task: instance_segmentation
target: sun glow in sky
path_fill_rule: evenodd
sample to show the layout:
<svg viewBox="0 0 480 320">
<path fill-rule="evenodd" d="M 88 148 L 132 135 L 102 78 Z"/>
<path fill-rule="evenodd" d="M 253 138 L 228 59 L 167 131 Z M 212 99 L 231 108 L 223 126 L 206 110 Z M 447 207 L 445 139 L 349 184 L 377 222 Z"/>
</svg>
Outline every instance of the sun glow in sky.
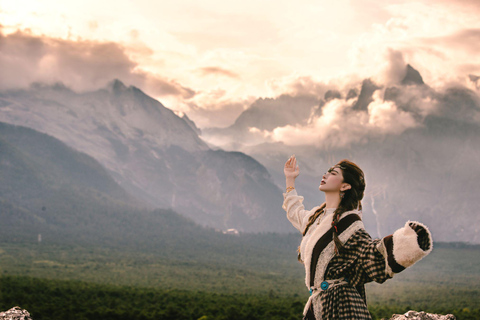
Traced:
<svg viewBox="0 0 480 320">
<path fill-rule="evenodd" d="M 388 82 L 391 75 L 389 53 L 393 50 L 401 52 L 404 60 L 420 71 L 426 83 L 437 87 L 454 82 L 462 82 L 470 74 L 480 74 L 480 0 L 449 1 L 445 0 L 393 1 L 368 0 L 364 1 L 285 0 L 201 1 L 186 0 L 170 1 L 117 1 L 0 0 L 0 31 L 5 37 L 20 32 L 34 38 L 45 39 L 48 47 L 71 44 L 77 50 L 76 43 L 112 43 L 118 45 L 128 61 L 119 61 L 120 69 L 127 65 L 129 74 L 141 75 L 145 81 L 130 83 L 125 74 L 112 72 L 112 76 L 139 87 L 160 100 L 171 109 L 187 112 L 201 127 L 228 125 L 256 98 L 280 95 L 298 78 L 308 78 L 315 82 L 343 84 L 370 76 Z M 59 72 L 58 79 L 78 90 L 88 90 L 99 83 L 90 80 L 70 82 Z M 44 54 L 38 68 L 47 65 L 49 54 Z M 35 72 L 40 75 L 32 80 L 54 80 L 55 77 L 40 76 L 41 72 Z M 171 86 L 173 90 L 159 89 L 158 81 Z M 3 87 L 15 87 L 3 81 Z"/>
</svg>

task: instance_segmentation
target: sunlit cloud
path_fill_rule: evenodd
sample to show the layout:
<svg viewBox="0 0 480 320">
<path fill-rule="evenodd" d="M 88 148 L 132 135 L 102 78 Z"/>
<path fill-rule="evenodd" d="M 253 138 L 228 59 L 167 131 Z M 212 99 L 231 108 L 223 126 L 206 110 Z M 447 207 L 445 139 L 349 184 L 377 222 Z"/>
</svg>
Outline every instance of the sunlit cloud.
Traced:
<svg viewBox="0 0 480 320">
<path fill-rule="evenodd" d="M 374 101 L 368 105 L 368 111 L 356 111 L 352 109 L 354 100 L 347 101 L 339 99 L 334 99 L 324 105 L 322 109 L 322 114 L 316 117 L 306 126 L 299 125 L 295 126 L 288 125 L 283 127 L 279 127 L 270 132 L 268 131 L 263 131 L 264 137 L 274 142 L 282 142 L 288 145 L 313 145 L 319 147 L 339 148 L 348 146 L 353 143 L 366 143 L 370 137 L 375 137 L 386 134 L 399 134 L 409 128 L 415 127 L 419 125 L 410 113 L 398 109 L 394 102 L 390 101 L 384 102 L 380 95 L 376 95 Z"/>
<path fill-rule="evenodd" d="M 2 24 L 2 66 L 12 77 L 0 79 L 0 88 L 25 87 L 34 81 L 53 82 L 60 81 L 76 90 L 94 90 L 115 78 L 140 88 L 172 109 L 184 112 L 201 127 L 227 127 L 258 98 L 274 98 L 284 95 L 315 95 L 320 99 L 330 90 L 338 90 L 345 98 L 351 89 L 359 92 L 362 80 L 368 78 L 383 86 L 395 85 L 403 78 L 406 64 L 414 65 L 429 86 L 437 90 L 454 85 L 466 86 L 476 91 L 479 84 L 468 77 L 480 75 L 479 37 L 480 23 L 480 6 L 476 0 L 423 0 L 417 1 L 403 0 L 388 2 L 378 0 L 360 1 L 305 1 L 292 5 L 291 1 L 281 0 L 274 4 L 249 0 L 238 2 L 181 0 L 173 2 L 128 1 L 102 2 L 87 0 L 81 4 L 48 0 L 38 3 L 19 0 L 2 3 L 0 13 Z"/>
</svg>

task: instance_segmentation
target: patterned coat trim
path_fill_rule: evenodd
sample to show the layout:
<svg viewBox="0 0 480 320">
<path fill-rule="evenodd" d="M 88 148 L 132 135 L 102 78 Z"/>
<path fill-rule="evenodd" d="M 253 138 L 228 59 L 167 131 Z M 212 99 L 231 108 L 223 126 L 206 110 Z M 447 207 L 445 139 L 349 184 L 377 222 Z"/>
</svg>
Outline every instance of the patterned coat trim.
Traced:
<svg viewBox="0 0 480 320">
<path fill-rule="evenodd" d="M 386 264 L 390 267 L 391 271 L 395 273 L 399 273 L 405 269 L 405 268 L 396 261 L 393 251 L 393 235 L 385 236 L 382 242 L 386 251 L 386 256 L 385 254 L 386 260 Z"/>
<path fill-rule="evenodd" d="M 381 283 L 390 277 L 385 272 L 385 258 L 377 249 L 377 245 L 380 239 L 372 240 L 369 234 L 362 228 L 356 231 L 344 244 L 344 248 L 339 255 L 334 255 L 328 263 L 327 269 L 324 276 L 325 280 L 338 279 L 344 277 L 348 277 L 350 285 L 345 285 L 332 288 L 322 292 L 312 299 L 311 310 L 310 316 L 305 318 L 309 320 L 317 320 L 321 319 L 326 320 L 340 319 L 371 320 L 366 304 L 366 300 L 364 283 L 375 281 Z"/>
<path fill-rule="evenodd" d="M 312 253 L 312 257 L 310 265 L 310 286 L 314 286 L 314 283 L 317 263 L 320 257 L 321 253 L 329 243 L 333 241 L 333 226 L 319 239 L 315 245 Z M 341 234 L 352 225 L 355 221 L 360 221 L 361 219 L 357 214 L 351 214 L 346 216 L 340 220 L 337 227 L 339 231 L 337 233 Z"/>
<path fill-rule="evenodd" d="M 315 287 L 316 288 L 320 288 L 320 284 L 324 281 L 325 272 L 329 263 L 335 255 L 335 245 L 332 237 L 333 233 L 326 232 L 317 242 L 321 248 L 323 247 L 318 256 L 315 271 L 309 276 L 307 269 L 311 270 L 305 262 L 307 288 Z M 342 228 L 344 231 L 339 234 L 339 240 L 343 243 L 347 242 L 348 239 L 359 230 L 364 228 L 363 222 L 361 221 L 359 216 L 352 211 L 348 211 L 342 215 L 339 224 L 342 223 Z M 317 299 L 321 291 L 317 291 L 317 294 L 310 296 L 304 308 L 303 314 L 305 317 L 314 299 Z M 322 303 L 318 303 L 314 313 L 319 320 L 318 316 L 322 314 Z M 312 250 L 312 255 L 317 254 L 320 250 Z M 313 281 L 309 279 L 313 276 L 314 277 Z M 307 281 L 310 281 L 311 285 L 309 286 Z"/>
<path fill-rule="evenodd" d="M 311 262 L 313 255 L 313 251 L 318 241 L 330 230 L 333 217 L 333 211 L 329 214 L 318 219 L 321 219 L 319 226 L 313 230 L 311 236 L 302 238 L 301 251 L 301 256 L 304 262 L 305 269 L 306 273 L 305 282 L 307 288 L 311 288 Z M 333 239 L 331 236 L 327 244 L 320 254 L 317 260 L 318 261 L 315 273 L 314 285 L 319 285 L 323 280 L 324 273 L 330 259 L 330 258 L 334 256 L 334 246 Z M 363 222 L 359 220 L 350 225 L 339 237 L 340 241 L 345 242 L 354 232 L 360 228 L 363 228 Z M 358 210 L 354 210 L 343 213 L 340 218 L 340 221 L 349 215 L 358 213 Z M 325 226 L 329 226 L 326 229 Z"/>
<path fill-rule="evenodd" d="M 391 249 L 387 251 L 387 245 L 388 238 L 392 238 L 393 236 L 394 235 L 390 235 L 385 237 L 379 242 L 377 246 L 377 250 L 385 257 L 385 273 L 391 277 L 393 277 L 395 273 L 390 265 L 389 256 L 393 257 L 393 253 Z M 392 249 L 393 247 L 393 241 L 392 243 Z"/>
</svg>

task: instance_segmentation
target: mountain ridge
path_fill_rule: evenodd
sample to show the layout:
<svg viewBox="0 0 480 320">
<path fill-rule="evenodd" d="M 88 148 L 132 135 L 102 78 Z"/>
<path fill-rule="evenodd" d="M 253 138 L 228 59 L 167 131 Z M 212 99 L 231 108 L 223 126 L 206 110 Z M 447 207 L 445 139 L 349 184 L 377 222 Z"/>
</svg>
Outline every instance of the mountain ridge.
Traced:
<svg viewBox="0 0 480 320">
<path fill-rule="evenodd" d="M 267 171 L 261 168 L 251 156 L 240 157 L 235 153 L 212 151 L 198 135 L 191 124 L 137 88 L 124 85 L 120 80 L 113 80 L 104 89 L 83 93 L 76 93 L 60 84 L 52 86 L 36 84 L 29 89 L 0 92 L 0 121 L 29 127 L 53 136 L 75 149 L 90 155 L 103 165 L 122 188 L 149 207 L 170 208 L 194 220 L 200 224 L 222 229 L 236 228 L 242 231 L 257 232 L 279 231 L 289 232 L 288 222 L 276 219 L 279 210 L 276 205 L 282 201 L 281 191 L 273 182 Z M 251 192 L 262 188 L 262 195 Z"/>
</svg>

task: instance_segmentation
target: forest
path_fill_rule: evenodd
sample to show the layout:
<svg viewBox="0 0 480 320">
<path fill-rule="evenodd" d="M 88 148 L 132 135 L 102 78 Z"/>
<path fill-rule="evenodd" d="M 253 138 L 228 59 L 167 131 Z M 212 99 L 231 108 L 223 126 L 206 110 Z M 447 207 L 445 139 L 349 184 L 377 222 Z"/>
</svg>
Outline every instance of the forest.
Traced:
<svg viewBox="0 0 480 320">
<path fill-rule="evenodd" d="M 249 268 L 235 265 L 241 258 L 208 263 L 192 259 L 188 261 L 175 259 L 152 253 L 96 247 L 32 245 L 4 243 L 0 253 L 0 310 L 6 310 L 17 305 L 29 311 L 35 319 L 262 319 L 299 319 L 308 295 L 303 283 L 303 267 L 297 262 L 285 261 L 279 256 L 271 255 L 272 267 L 267 270 L 260 259 L 251 259 Z M 374 319 L 390 318 L 392 314 L 404 313 L 409 310 L 419 310 L 443 314 L 452 313 L 459 319 L 479 319 L 480 281 L 480 248 L 463 244 L 438 243 L 428 259 L 423 260 L 384 284 L 367 284 L 367 298 L 370 311 Z M 233 236 L 236 241 L 252 244 L 264 238 L 261 246 L 274 248 L 272 240 L 288 236 L 273 235 L 243 235 L 244 239 Z"/>
</svg>

